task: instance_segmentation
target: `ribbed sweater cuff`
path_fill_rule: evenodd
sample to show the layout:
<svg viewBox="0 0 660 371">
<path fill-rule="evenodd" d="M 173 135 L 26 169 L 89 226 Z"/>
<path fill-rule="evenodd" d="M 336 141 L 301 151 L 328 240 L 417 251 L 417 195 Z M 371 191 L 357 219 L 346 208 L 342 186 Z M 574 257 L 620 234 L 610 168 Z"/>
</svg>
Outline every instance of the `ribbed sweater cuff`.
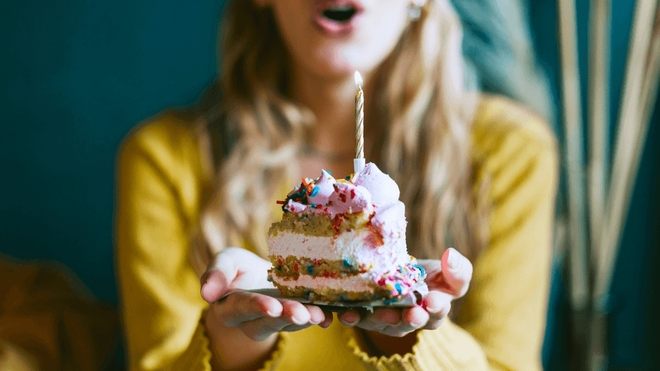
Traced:
<svg viewBox="0 0 660 371">
<path fill-rule="evenodd" d="M 431 371 L 446 370 L 488 370 L 488 365 L 482 349 L 472 336 L 448 320 L 437 330 L 419 330 L 417 342 L 413 348 L 413 352 L 403 355 L 396 354 L 389 357 L 377 357 L 371 356 L 360 347 L 354 331 L 349 334 L 348 345 L 354 354 L 362 363 L 366 370 L 377 370 L 381 371 L 390 370 L 427 370 Z"/>
<path fill-rule="evenodd" d="M 189 345 L 185 352 L 177 359 L 176 364 L 173 368 L 175 370 L 206 371 L 211 371 L 211 365 L 210 363 L 212 354 L 210 350 L 208 338 L 206 334 L 206 329 L 201 318 L 194 332 Z"/>
<path fill-rule="evenodd" d="M 275 370 L 279 363 L 281 359 L 287 344 L 289 340 L 289 333 L 284 332 L 280 332 L 278 336 L 278 340 L 275 348 L 271 354 L 268 360 L 266 360 L 263 366 L 258 370 L 261 371 Z"/>
</svg>

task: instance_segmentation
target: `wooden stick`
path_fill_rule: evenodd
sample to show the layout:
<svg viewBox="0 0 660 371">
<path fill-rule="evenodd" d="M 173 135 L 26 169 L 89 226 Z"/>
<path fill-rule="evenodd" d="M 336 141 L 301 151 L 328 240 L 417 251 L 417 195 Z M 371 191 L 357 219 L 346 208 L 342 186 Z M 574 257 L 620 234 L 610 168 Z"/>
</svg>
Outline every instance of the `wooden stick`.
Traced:
<svg viewBox="0 0 660 371">
<path fill-rule="evenodd" d="M 591 0 L 589 22 L 590 26 L 589 49 L 589 98 L 588 103 L 589 113 L 588 117 L 590 130 L 589 141 L 589 180 L 588 185 L 589 207 L 591 268 L 596 267 L 600 245 L 600 234 L 602 229 L 606 192 L 609 144 L 609 78 L 611 10 L 611 0 Z M 585 345 L 588 350 L 587 369 L 594 371 L 601 370 L 607 362 L 607 347 L 604 337 L 606 330 L 606 318 L 590 312 L 586 315 L 588 324 L 579 330 L 584 330 Z"/>
<path fill-rule="evenodd" d="M 659 87 L 660 69 L 660 3 L 657 8 L 655 23 L 651 37 L 647 61 L 646 76 L 642 90 L 642 96 L 640 100 L 642 112 L 644 116 L 643 124 L 648 128 L 656 100 Z M 641 151 L 641 147 L 637 149 Z"/>
<path fill-rule="evenodd" d="M 567 167 L 569 210 L 569 237 L 571 245 L 569 251 L 571 286 L 571 302 L 574 310 L 582 310 L 586 308 L 589 298 L 585 211 L 583 176 L 582 145 L 583 140 L 581 103 L 580 80 L 578 61 L 575 4 L 573 0 L 559 0 L 559 17 L 563 96 L 564 118 L 566 145 L 566 154 L 565 158 Z"/>
<path fill-rule="evenodd" d="M 624 87 L 619 115 L 618 134 L 615 150 L 615 154 L 610 185 L 610 195 L 606 210 L 606 217 L 601 234 L 602 249 L 599 256 L 597 271 L 595 279 L 594 302 L 598 303 L 602 302 L 610 288 L 615 260 L 618 254 L 620 240 L 627 212 L 637 170 L 638 154 L 642 151 L 637 148 L 643 141 L 648 123 L 648 115 L 641 112 L 640 99 L 645 94 L 648 100 L 650 93 L 641 93 L 644 86 L 644 80 L 653 76 L 646 76 L 646 68 L 650 41 L 657 10 L 657 0 L 637 0 L 631 35 L 631 46 L 629 50 Z M 595 309 L 606 311 L 605 307 Z"/>
<path fill-rule="evenodd" d="M 589 138 L 589 184 L 588 182 L 591 259 L 592 266 L 596 266 L 599 247 L 599 240 L 605 206 L 605 200 L 607 179 L 609 138 L 609 101 L 610 53 L 611 0 L 591 0 L 589 51 L 589 92 L 588 96 L 590 133 Z"/>
</svg>

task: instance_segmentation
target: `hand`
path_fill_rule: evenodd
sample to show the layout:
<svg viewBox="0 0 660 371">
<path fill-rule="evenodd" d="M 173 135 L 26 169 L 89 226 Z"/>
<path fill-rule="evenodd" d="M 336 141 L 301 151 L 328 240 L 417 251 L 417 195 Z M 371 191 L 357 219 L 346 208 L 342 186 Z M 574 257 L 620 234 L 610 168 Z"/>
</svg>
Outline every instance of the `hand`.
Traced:
<svg viewBox="0 0 660 371">
<path fill-rule="evenodd" d="M 469 260 L 452 248 L 445 251 L 441 260 L 419 260 L 418 263 L 425 268 L 427 275 L 426 281 L 429 287 L 429 291 L 421 306 L 403 309 L 387 308 L 378 308 L 373 312 L 349 310 L 341 314 L 339 318 L 342 323 L 348 326 L 355 326 L 368 331 L 375 332 L 393 337 L 402 337 L 418 329 L 438 329 L 450 311 L 452 301 L 461 297 L 467 292 L 472 275 L 473 268 Z M 372 341 L 377 341 L 382 338 L 377 336 L 370 336 Z"/>
<path fill-rule="evenodd" d="M 280 331 L 297 331 L 316 324 L 326 328 L 332 323 L 332 315 L 327 315 L 318 306 L 306 305 L 290 300 L 279 300 L 268 296 L 237 291 L 220 300 L 228 291 L 240 289 L 248 290 L 273 286 L 267 280 L 267 272 L 271 263 L 244 249 L 235 247 L 225 249 L 216 256 L 201 279 L 202 288 L 201 295 L 210 304 L 209 315 L 220 327 L 238 328 L 249 338 L 256 341 L 261 341 Z"/>
</svg>

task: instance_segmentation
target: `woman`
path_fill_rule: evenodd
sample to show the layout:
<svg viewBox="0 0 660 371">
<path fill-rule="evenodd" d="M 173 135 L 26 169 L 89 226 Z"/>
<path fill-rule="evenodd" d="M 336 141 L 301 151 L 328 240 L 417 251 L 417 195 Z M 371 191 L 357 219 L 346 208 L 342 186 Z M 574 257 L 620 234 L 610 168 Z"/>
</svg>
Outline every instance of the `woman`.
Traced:
<svg viewBox="0 0 660 371">
<path fill-rule="evenodd" d="M 505 99 L 471 94 L 465 89 L 459 20 L 446 0 L 314 0 L 242 0 L 230 2 L 226 13 L 221 76 L 194 111 L 165 113 L 140 126 L 124 143 L 118 165 L 117 259 L 131 370 L 337 369 L 497 369 L 526 370 L 540 369 L 540 347 L 543 333 L 550 253 L 550 235 L 556 176 L 556 157 L 553 137 L 540 119 Z M 222 299 L 229 290 L 263 287 L 269 263 L 264 260 L 266 229 L 278 216 L 274 201 L 286 193 L 300 176 L 315 177 L 323 167 L 341 175 L 352 172 L 355 89 L 352 76 L 357 69 L 365 76 L 366 156 L 397 181 L 407 210 L 409 250 L 430 268 L 428 283 L 432 287 L 424 306 L 404 310 L 382 309 L 369 313 L 350 310 L 333 317 L 319 308 L 254 294 L 234 293 Z M 464 295 L 470 285 L 470 291 L 452 311 L 453 320 L 445 320 L 452 301 Z"/>
</svg>

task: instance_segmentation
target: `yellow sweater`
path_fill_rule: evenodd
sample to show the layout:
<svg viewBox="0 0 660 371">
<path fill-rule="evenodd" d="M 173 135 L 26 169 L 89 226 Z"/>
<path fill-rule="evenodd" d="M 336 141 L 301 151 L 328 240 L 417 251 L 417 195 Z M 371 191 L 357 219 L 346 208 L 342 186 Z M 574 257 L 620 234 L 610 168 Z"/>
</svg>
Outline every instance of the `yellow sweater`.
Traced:
<svg viewBox="0 0 660 371">
<path fill-rule="evenodd" d="M 557 174 L 556 145 L 552 134 L 540 119 L 505 99 L 490 97 L 483 99 L 476 117 L 472 135 L 473 165 L 478 179 L 488 178 L 490 186 L 486 196 L 491 206 L 489 223 L 490 243 L 475 263 L 471 288 L 454 323 L 447 321 L 436 331 L 421 330 L 412 354 L 376 359 L 363 352 L 356 343 L 353 329 L 345 327 L 337 321 L 327 330 L 316 327 L 293 333 L 282 333 L 276 350 L 263 367 L 269 370 L 359 370 L 363 369 L 396 370 L 541 370 L 540 353 L 544 329 L 551 254 L 551 234 Z M 210 184 L 202 168 L 197 141 L 190 117 L 167 112 L 138 127 L 126 140 L 119 155 L 118 167 L 116 259 L 130 370 L 210 370 L 208 342 L 200 317 L 207 305 L 200 297 L 199 280 L 189 262 L 190 239 Z"/>
</svg>

